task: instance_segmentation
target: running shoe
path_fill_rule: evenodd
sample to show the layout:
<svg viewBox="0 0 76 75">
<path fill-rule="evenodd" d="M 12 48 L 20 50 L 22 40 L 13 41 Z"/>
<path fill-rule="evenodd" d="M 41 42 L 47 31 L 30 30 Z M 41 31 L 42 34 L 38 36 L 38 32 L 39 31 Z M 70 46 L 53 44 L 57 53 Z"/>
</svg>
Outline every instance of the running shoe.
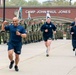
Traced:
<svg viewBox="0 0 76 75">
<path fill-rule="evenodd" d="M 14 62 L 14 61 L 13 59 L 10 63 L 9 68 L 10 69 L 12 69 Z"/>
<path fill-rule="evenodd" d="M 14 68 L 15 68 L 15 71 L 19 71 L 18 66 L 16 64 Z"/>
<path fill-rule="evenodd" d="M 73 51 L 75 51 L 75 48 L 73 48 Z"/>
<path fill-rule="evenodd" d="M 49 54 L 46 54 L 46 57 L 49 57 Z"/>
</svg>

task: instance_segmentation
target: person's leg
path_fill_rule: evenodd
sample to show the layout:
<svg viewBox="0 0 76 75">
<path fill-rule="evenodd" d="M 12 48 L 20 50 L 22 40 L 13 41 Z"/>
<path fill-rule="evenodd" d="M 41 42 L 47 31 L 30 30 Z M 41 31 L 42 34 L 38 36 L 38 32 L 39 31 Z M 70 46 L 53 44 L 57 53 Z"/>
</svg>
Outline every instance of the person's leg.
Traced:
<svg viewBox="0 0 76 75">
<path fill-rule="evenodd" d="M 19 54 L 15 54 L 15 65 L 18 65 L 19 61 Z"/>
<path fill-rule="evenodd" d="M 47 41 L 45 41 L 45 45 L 47 49 Z"/>
<path fill-rule="evenodd" d="M 72 39 L 72 41 L 73 51 L 75 51 L 75 43 L 76 45 L 75 40 Z"/>
<path fill-rule="evenodd" d="M 47 44 L 48 54 L 50 51 L 50 47 L 52 40 L 47 40 Z"/>
<path fill-rule="evenodd" d="M 47 41 L 45 41 L 46 51 L 46 56 L 48 53 L 48 48 Z"/>
<path fill-rule="evenodd" d="M 19 56 L 21 53 L 22 44 L 21 43 L 15 46 L 15 48 L 14 53 L 15 51 L 15 68 L 14 66 L 15 70 L 15 71 L 19 71 L 18 66 L 19 60 Z"/>
<path fill-rule="evenodd" d="M 10 42 L 8 42 L 8 57 L 10 61 L 9 69 L 11 69 L 12 68 L 14 63 L 13 56 L 14 48 L 12 43 Z"/>
<path fill-rule="evenodd" d="M 52 41 L 53 40 L 47 40 L 46 45 L 47 49 L 46 53 L 48 54 L 45 56 L 49 56 L 50 49 L 50 45 Z"/>
<path fill-rule="evenodd" d="M 15 71 L 19 71 L 18 67 L 19 59 L 19 54 L 15 54 L 15 68 L 14 66 L 15 70 Z"/>
<path fill-rule="evenodd" d="M 13 49 L 12 49 L 8 51 L 8 57 L 10 61 L 9 69 L 10 68 L 11 69 L 12 68 L 14 63 L 13 56 Z"/>
<path fill-rule="evenodd" d="M 13 51 L 15 50 L 12 49 L 8 51 L 8 57 L 11 62 L 13 59 Z"/>
</svg>

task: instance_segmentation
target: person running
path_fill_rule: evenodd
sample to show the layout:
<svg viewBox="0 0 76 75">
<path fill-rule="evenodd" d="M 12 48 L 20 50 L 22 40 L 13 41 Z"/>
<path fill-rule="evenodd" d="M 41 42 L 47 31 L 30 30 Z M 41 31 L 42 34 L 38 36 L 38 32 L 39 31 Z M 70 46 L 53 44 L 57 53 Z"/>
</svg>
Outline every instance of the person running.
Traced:
<svg viewBox="0 0 76 75">
<path fill-rule="evenodd" d="M 45 23 L 41 26 L 41 30 L 43 33 L 43 39 L 45 43 L 46 49 L 47 47 L 46 53 L 47 58 L 49 56 L 50 48 L 51 43 L 53 38 L 53 32 L 56 33 L 56 29 L 55 25 L 51 22 L 51 17 L 49 16 L 48 15 L 46 19 L 46 23 Z"/>
<path fill-rule="evenodd" d="M 71 35 L 72 35 L 72 46 L 73 46 L 73 51 L 75 51 L 75 46 L 74 46 L 74 43 L 76 39 L 75 38 L 75 30 L 74 30 L 76 26 L 76 17 L 75 20 L 71 23 L 71 25 L 70 25 Z M 74 26 L 74 27 L 73 26 Z M 73 27 L 73 28 L 72 27 Z M 73 31 L 74 31 L 74 32 Z"/>
<path fill-rule="evenodd" d="M 71 29 L 72 41 L 73 51 L 75 51 L 76 47 L 76 23 Z"/>
<path fill-rule="evenodd" d="M 76 22 L 76 17 L 72 23 L 71 22 L 70 28 L 72 28 L 74 26 Z"/>
<path fill-rule="evenodd" d="M 14 61 L 15 62 L 15 67 L 14 65 L 15 71 L 19 71 L 18 67 L 19 59 L 19 55 L 21 54 L 22 42 L 22 38 L 26 38 L 27 34 L 26 31 L 22 25 L 19 25 L 19 21 L 17 17 L 14 17 L 13 19 L 13 23 L 8 25 L 6 24 L 9 22 L 5 21 L 3 22 L 2 25 L 2 31 L 6 31 L 4 30 L 9 31 L 10 35 L 8 45 L 8 57 L 10 61 L 9 69 L 13 69 L 12 68 L 14 64 Z M 13 57 L 13 53 L 15 53 L 15 61 L 14 60 Z"/>
</svg>

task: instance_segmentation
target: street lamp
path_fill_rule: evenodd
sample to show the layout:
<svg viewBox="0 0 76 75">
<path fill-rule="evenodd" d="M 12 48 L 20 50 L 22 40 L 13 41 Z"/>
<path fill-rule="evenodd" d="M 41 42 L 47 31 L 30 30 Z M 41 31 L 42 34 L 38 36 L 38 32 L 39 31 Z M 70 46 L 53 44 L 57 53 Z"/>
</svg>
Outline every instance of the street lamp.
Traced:
<svg viewBox="0 0 76 75">
<path fill-rule="evenodd" d="M 3 21 L 5 21 L 5 0 L 3 0 Z"/>
</svg>

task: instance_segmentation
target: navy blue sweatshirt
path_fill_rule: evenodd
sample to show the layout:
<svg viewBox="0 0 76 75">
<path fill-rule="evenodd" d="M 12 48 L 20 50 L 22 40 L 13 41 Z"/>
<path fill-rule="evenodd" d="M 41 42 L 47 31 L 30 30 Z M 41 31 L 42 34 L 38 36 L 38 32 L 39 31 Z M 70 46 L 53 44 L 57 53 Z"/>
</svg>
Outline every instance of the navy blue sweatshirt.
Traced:
<svg viewBox="0 0 76 75">
<path fill-rule="evenodd" d="M 72 22 L 70 26 L 74 26 L 75 24 L 75 22 L 76 21 Z"/>
<path fill-rule="evenodd" d="M 76 40 L 76 26 L 74 26 L 71 28 L 71 32 L 75 33 L 73 34 L 72 35 L 72 39 Z"/>
<path fill-rule="evenodd" d="M 47 22 L 45 23 L 41 26 L 41 30 L 43 33 L 43 37 L 53 37 L 53 31 L 56 31 L 56 27 L 55 26 L 52 22 L 48 23 Z M 46 29 L 48 29 L 48 32 L 45 32 Z"/>
</svg>

